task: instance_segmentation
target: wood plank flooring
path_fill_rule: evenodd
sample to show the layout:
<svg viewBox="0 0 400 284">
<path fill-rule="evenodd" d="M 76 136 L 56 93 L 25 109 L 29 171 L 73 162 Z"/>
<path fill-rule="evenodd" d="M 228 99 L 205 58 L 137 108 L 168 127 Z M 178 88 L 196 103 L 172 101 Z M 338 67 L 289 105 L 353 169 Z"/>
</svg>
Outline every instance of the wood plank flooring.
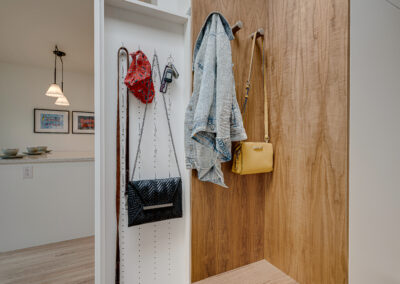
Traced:
<svg viewBox="0 0 400 284">
<path fill-rule="evenodd" d="M 262 260 L 221 274 L 199 281 L 193 284 L 267 284 L 296 284 L 297 282 L 285 274 L 277 268 L 265 260 Z"/>
<path fill-rule="evenodd" d="M 94 237 L 87 237 L 55 243 L 24 249 L 2 253 L 0 253 L 0 284 L 48 284 L 52 283 L 63 284 L 75 284 L 94 283 Z"/>
</svg>

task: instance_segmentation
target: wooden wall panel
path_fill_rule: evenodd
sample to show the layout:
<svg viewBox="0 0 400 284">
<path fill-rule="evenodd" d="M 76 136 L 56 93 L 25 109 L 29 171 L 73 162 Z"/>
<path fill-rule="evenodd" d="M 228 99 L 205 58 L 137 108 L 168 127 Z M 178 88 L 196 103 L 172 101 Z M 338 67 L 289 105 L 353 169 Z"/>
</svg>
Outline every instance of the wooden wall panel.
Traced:
<svg viewBox="0 0 400 284">
<path fill-rule="evenodd" d="M 348 157 L 349 47 L 349 0 L 269 0 L 267 6 L 267 38 L 269 91 L 271 99 L 271 134 L 276 153 L 274 175 L 267 181 L 265 201 L 265 258 L 303 284 L 340 284 L 348 282 Z"/>
<path fill-rule="evenodd" d="M 264 191 L 264 179 L 262 175 L 240 177 L 231 173 L 231 163 L 226 163 L 223 167 L 226 182 L 229 189 L 201 182 L 197 178 L 197 173 L 193 173 L 192 182 L 192 280 L 196 281 L 264 258 Z M 249 34 L 261 27 L 265 28 L 266 8 L 266 2 L 262 0 L 192 0 L 192 37 L 194 42 L 208 14 L 213 11 L 221 11 L 232 25 L 238 20 L 243 20 L 244 28 L 236 33 L 236 39 L 231 42 L 232 48 L 237 95 L 239 102 L 243 96 L 250 56 L 251 40 L 248 39 Z M 247 113 L 262 116 L 263 108 L 262 102 L 263 98 L 262 87 L 262 74 L 258 72 L 262 67 L 259 59 L 255 64 L 251 98 L 250 98 Z M 246 123 L 247 132 L 250 139 L 262 141 L 263 135 L 263 121 L 250 115 Z M 256 53 L 256 58 L 261 58 L 259 47 Z"/>
<path fill-rule="evenodd" d="M 194 42 L 206 16 L 213 10 L 221 11 L 233 25 L 238 19 L 243 21 L 244 29 L 238 32 L 232 46 L 237 95 L 240 103 L 242 97 L 248 68 L 250 41 L 247 35 L 261 27 L 266 29 L 266 45 L 268 72 L 268 87 L 270 102 L 271 135 L 275 150 L 275 169 L 273 174 L 240 177 L 230 173 L 230 163 L 223 166 L 226 181 L 231 189 L 225 189 L 198 181 L 195 172 L 192 177 L 192 280 L 196 281 L 264 258 L 303 284 L 347 283 L 348 261 L 348 114 L 349 16 L 349 4 L 347 0 L 192 0 L 192 33 Z M 262 78 L 260 73 L 254 72 L 246 129 L 250 140 L 263 141 L 263 107 Z M 260 70 L 260 61 L 256 61 L 255 70 Z M 260 59 L 260 48 L 254 57 Z"/>
</svg>

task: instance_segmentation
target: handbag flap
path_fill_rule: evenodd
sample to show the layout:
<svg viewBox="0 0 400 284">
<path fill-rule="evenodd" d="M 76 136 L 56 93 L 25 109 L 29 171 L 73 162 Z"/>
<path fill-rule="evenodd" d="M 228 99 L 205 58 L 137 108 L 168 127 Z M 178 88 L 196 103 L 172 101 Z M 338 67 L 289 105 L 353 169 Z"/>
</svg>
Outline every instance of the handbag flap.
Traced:
<svg viewBox="0 0 400 284">
<path fill-rule="evenodd" d="M 134 189 L 138 194 L 143 202 L 143 206 L 162 205 L 162 204 L 173 203 L 174 197 L 177 190 L 181 184 L 181 177 L 171 177 L 173 178 L 157 179 L 144 180 L 130 181 Z"/>
<path fill-rule="evenodd" d="M 241 161 L 240 159 L 241 167 L 241 174 L 251 174 L 271 172 L 273 169 L 273 147 L 271 143 L 261 142 L 243 142 L 241 145 Z"/>
</svg>

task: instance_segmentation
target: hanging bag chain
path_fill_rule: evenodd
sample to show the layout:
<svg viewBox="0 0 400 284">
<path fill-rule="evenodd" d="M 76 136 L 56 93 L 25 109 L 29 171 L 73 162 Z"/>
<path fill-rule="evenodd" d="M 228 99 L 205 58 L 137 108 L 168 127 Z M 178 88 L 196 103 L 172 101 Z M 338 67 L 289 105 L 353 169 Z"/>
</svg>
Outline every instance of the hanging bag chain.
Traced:
<svg viewBox="0 0 400 284">
<path fill-rule="evenodd" d="M 273 171 L 273 147 L 269 140 L 268 102 L 266 80 L 264 42 L 264 38 L 262 35 L 262 70 L 263 82 L 264 104 L 264 136 L 265 142 L 240 142 L 234 149 L 234 155 L 233 159 L 232 172 L 242 175 L 249 174 L 265 173 Z M 246 84 L 245 100 L 243 106 L 242 115 L 244 118 L 250 91 L 254 53 L 256 41 L 256 33 L 253 33 L 252 44 L 248 78 Z"/>
<path fill-rule="evenodd" d="M 133 226 L 153 222 L 182 217 L 182 182 L 180 169 L 172 133 L 169 116 L 165 100 L 164 94 L 162 94 L 164 108 L 167 119 L 169 134 L 171 138 L 171 143 L 173 148 L 179 176 L 161 179 L 133 180 L 135 172 L 141 145 L 148 105 L 148 95 L 146 98 L 146 104 L 143 117 L 135 160 L 131 178 L 127 188 L 128 198 L 128 226 Z M 155 66 L 157 65 L 159 76 L 161 77 L 157 55 L 155 52 L 151 69 L 152 77 Z M 153 78 L 147 83 L 152 85 Z"/>
<path fill-rule="evenodd" d="M 167 120 L 167 121 L 171 142 L 173 149 L 175 160 L 177 165 L 177 169 L 180 177 L 181 177 L 181 173 L 177 156 L 176 149 L 172 133 L 172 130 L 170 121 L 170 117 L 168 111 L 166 102 L 165 98 L 165 94 L 161 92 L 161 96 L 162 96 L 165 113 Z M 153 65 L 157 65 L 157 70 L 159 75 L 160 85 L 162 81 L 161 74 L 159 64 L 158 57 L 156 53 L 154 53 L 152 66 Z"/>
<path fill-rule="evenodd" d="M 170 120 L 166 104 L 165 96 L 164 93 L 160 93 L 163 99 L 163 104 L 167 121 L 170 136 L 175 158 L 179 175 L 179 177 L 181 177 L 181 173 L 177 156 L 176 151 L 176 149 L 172 134 L 172 128 L 171 130 Z M 134 165 L 131 177 L 131 181 L 133 180 L 136 167 L 140 150 L 141 143 L 142 139 L 146 116 L 147 112 L 148 103 L 146 98 L 146 103 L 143 118 L 142 120 L 138 144 Z M 155 64 L 157 67 L 160 81 L 161 83 L 161 76 L 158 58 L 157 54 L 155 53 L 153 57 L 152 67 L 151 72 L 153 77 L 154 71 Z"/>
</svg>

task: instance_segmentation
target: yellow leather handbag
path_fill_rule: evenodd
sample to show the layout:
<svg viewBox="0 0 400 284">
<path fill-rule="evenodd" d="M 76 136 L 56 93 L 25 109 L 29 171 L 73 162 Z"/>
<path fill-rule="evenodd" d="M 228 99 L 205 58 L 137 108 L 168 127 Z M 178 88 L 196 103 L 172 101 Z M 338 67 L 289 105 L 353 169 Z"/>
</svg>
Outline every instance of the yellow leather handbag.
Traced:
<svg viewBox="0 0 400 284">
<path fill-rule="evenodd" d="M 240 175 L 264 173 L 273 172 L 273 147 L 271 143 L 269 143 L 269 139 L 268 106 L 265 72 L 264 53 L 264 39 L 262 36 L 262 53 L 263 51 L 262 60 L 263 79 L 264 97 L 264 120 L 265 142 L 245 142 L 241 141 L 234 149 L 232 172 Z M 251 54 L 249 75 L 246 86 L 246 93 L 242 113 L 244 118 L 250 87 L 250 83 L 256 38 L 256 34 L 253 34 L 252 50 Z"/>
</svg>

